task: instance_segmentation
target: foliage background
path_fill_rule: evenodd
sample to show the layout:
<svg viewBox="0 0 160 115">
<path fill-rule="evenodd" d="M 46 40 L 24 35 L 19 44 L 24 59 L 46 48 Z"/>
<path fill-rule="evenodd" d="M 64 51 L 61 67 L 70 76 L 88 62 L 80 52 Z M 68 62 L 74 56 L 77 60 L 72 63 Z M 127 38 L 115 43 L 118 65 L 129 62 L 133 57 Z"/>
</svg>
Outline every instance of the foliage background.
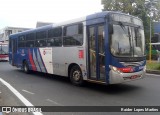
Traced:
<svg viewBox="0 0 160 115">
<path fill-rule="evenodd" d="M 152 36 L 154 32 L 153 31 L 153 22 L 156 21 L 160 21 L 160 0 L 101 0 L 101 2 L 103 6 L 103 11 L 117 11 L 125 13 L 136 16 L 142 19 L 143 21 L 144 29 L 145 33 L 146 43 L 149 43 L 150 33 L 150 18 L 152 22 L 151 24 L 152 26 Z"/>
</svg>

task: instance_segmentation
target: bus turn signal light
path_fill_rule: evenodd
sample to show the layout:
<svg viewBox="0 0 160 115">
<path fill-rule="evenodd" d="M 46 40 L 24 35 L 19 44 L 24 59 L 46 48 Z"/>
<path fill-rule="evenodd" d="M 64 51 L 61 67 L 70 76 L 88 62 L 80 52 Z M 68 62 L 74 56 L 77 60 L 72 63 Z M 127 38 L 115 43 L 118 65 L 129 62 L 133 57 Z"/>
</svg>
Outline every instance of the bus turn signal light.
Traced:
<svg viewBox="0 0 160 115">
<path fill-rule="evenodd" d="M 111 66 L 110 64 L 110 68 L 114 71 L 120 73 L 129 73 L 134 72 L 134 69 L 131 67 L 119 68 L 118 68 L 114 66 Z"/>
</svg>

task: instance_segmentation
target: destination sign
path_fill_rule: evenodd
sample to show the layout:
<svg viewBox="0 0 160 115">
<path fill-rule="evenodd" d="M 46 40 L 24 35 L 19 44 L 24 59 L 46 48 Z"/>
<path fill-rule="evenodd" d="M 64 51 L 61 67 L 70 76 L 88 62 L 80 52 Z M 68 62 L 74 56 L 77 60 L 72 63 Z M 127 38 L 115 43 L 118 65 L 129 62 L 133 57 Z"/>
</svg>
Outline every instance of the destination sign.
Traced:
<svg viewBox="0 0 160 115">
<path fill-rule="evenodd" d="M 142 21 L 140 19 L 132 17 L 133 16 L 125 15 L 116 13 L 111 15 L 113 21 L 121 22 L 128 23 L 132 23 L 136 25 L 143 26 Z"/>
</svg>

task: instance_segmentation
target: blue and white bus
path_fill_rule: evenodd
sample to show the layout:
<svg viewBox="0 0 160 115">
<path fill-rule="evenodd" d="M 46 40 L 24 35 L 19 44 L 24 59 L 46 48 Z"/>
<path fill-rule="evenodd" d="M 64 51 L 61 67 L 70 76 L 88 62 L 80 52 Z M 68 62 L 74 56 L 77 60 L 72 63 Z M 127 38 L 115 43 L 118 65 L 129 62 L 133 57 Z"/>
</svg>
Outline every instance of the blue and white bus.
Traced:
<svg viewBox="0 0 160 115">
<path fill-rule="evenodd" d="M 145 75 L 146 62 L 145 49 L 145 42 L 143 25 L 142 21 L 138 18 L 133 16 L 122 13 L 110 11 L 106 11 L 97 13 L 84 17 L 61 23 L 46 26 L 30 30 L 25 31 L 20 33 L 10 35 L 9 40 L 9 60 L 10 64 L 19 68 L 22 68 L 23 71 L 27 73 L 31 70 L 36 71 L 57 75 L 69 77 L 72 83 L 76 85 L 81 85 L 84 80 L 97 83 L 110 84 L 114 84 L 121 83 L 138 79 L 143 78 Z"/>
</svg>

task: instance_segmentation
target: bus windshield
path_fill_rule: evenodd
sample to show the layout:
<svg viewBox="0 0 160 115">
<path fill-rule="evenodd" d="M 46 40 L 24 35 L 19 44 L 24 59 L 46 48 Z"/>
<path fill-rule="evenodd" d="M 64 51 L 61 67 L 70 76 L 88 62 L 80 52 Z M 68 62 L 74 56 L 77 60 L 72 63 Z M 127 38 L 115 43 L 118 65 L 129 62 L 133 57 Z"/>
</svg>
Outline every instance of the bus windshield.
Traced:
<svg viewBox="0 0 160 115">
<path fill-rule="evenodd" d="M 145 55 L 144 44 L 145 46 L 144 41 L 144 34 L 143 29 L 141 29 L 138 27 L 128 26 L 127 24 L 127 26 L 122 24 L 121 22 L 118 26 L 118 24 L 113 24 L 113 34 L 111 36 L 111 52 L 114 56 L 121 57 L 142 57 Z"/>
<path fill-rule="evenodd" d="M 8 46 L 6 45 L 1 45 L 0 48 L 0 54 L 8 54 Z"/>
</svg>

